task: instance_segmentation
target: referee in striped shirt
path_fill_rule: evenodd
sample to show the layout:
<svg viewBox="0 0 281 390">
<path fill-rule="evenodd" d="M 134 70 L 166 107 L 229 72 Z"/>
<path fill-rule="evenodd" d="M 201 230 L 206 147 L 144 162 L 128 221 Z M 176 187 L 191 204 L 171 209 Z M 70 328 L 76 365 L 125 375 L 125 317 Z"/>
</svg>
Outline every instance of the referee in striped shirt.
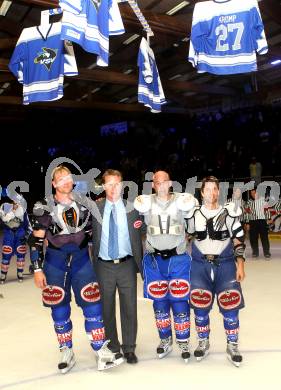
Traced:
<svg viewBox="0 0 281 390">
<path fill-rule="evenodd" d="M 265 259 L 269 259 L 271 256 L 270 251 L 270 247 L 268 235 L 268 222 L 270 222 L 270 214 L 267 207 L 267 203 L 264 198 L 259 196 L 255 189 L 250 191 L 250 199 L 246 203 L 245 208 L 247 219 L 246 221 L 249 227 L 249 233 L 250 243 L 252 250 L 252 257 L 259 257 L 259 252 L 258 239 L 260 235 L 262 245 Z"/>
</svg>

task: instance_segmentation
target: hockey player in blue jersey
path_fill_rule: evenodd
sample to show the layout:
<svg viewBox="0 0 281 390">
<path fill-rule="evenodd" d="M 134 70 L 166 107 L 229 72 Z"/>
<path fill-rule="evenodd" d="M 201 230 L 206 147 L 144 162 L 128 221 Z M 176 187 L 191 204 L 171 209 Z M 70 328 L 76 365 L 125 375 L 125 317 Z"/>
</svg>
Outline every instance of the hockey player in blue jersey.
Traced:
<svg viewBox="0 0 281 390">
<path fill-rule="evenodd" d="M 199 343 L 194 353 L 197 360 L 202 360 L 209 352 L 209 341 L 210 327 L 209 314 L 216 296 L 219 309 L 222 314 L 227 341 L 227 356 L 235 366 L 239 366 L 242 361 L 242 357 L 238 349 L 239 317 L 239 310 L 244 307 L 244 301 L 241 289 L 240 282 L 245 278 L 244 265 L 244 233 L 239 218 L 242 210 L 233 203 L 227 203 L 223 206 L 218 205 L 219 189 L 219 181 L 214 177 L 210 176 L 202 180 L 201 192 L 203 200 L 203 205 L 197 207 L 188 214 L 188 233 L 194 236 L 194 241 L 192 245 L 191 287 L 190 302 L 194 310 L 196 327 Z"/>
<path fill-rule="evenodd" d="M 36 217 L 34 221 L 33 234 L 30 240 L 31 252 L 31 258 L 34 268 L 34 278 L 36 286 L 42 289 L 42 297 L 44 306 L 51 308 L 52 316 L 61 354 L 61 358 L 57 368 L 62 373 L 66 373 L 75 365 L 75 358 L 72 348 L 72 324 L 70 316 L 71 312 L 70 302 L 71 298 L 71 288 L 73 289 L 76 303 L 82 309 L 85 319 L 85 329 L 90 341 L 91 346 L 96 354 L 98 370 L 102 370 L 117 366 L 124 361 L 122 355 L 112 353 L 107 346 L 109 342 L 105 340 L 105 336 L 99 287 L 94 269 L 89 256 L 88 247 L 90 223 L 89 218 L 89 211 L 80 204 L 74 201 L 71 196 L 73 187 L 73 182 L 71 174 L 68 168 L 64 166 L 58 166 L 54 171 L 52 177 L 52 183 L 55 189 L 55 193 L 41 202 L 37 202 L 34 207 L 34 213 Z M 48 243 L 43 266 L 42 268 L 43 252 L 43 243 L 45 239 Z"/>
<path fill-rule="evenodd" d="M 25 263 L 26 245 L 26 239 L 27 231 L 29 228 L 29 223 L 27 214 L 24 210 L 23 207 L 15 202 L 11 203 L 3 203 L 0 208 L 0 217 L 4 225 L 4 231 L 2 249 L 1 276 L 0 281 L 3 285 L 6 280 L 7 275 L 11 259 L 13 255 L 17 255 L 17 277 L 19 282 L 23 282 L 23 272 Z"/>
<path fill-rule="evenodd" d="M 171 182 L 168 173 L 163 171 L 157 171 L 153 177 L 153 184 L 156 194 L 150 195 L 141 195 L 137 197 L 134 203 L 135 208 L 143 215 L 147 226 L 146 253 L 143 260 L 144 276 L 144 296 L 153 300 L 153 305 L 156 323 L 160 339 L 160 343 L 157 349 L 158 358 L 162 358 L 172 351 L 172 340 L 171 309 L 173 313 L 176 341 L 180 349 L 182 358 L 187 363 L 190 357 L 189 337 L 190 333 L 190 310 L 189 305 L 190 283 L 190 270 L 191 258 L 186 252 L 185 229 L 185 213 L 195 206 L 197 200 L 190 194 L 170 193 Z"/>
</svg>

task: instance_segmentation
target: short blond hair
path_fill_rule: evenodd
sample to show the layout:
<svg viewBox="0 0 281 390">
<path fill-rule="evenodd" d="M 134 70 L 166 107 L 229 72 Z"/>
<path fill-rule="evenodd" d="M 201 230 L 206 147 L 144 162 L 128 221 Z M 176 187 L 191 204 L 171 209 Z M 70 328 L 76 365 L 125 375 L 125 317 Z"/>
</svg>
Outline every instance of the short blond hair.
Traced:
<svg viewBox="0 0 281 390">
<path fill-rule="evenodd" d="M 55 178 L 55 176 L 56 174 L 64 171 L 71 175 L 71 172 L 69 168 L 63 165 L 60 165 L 53 169 L 53 170 L 51 174 L 51 176 L 52 182 Z"/>
</svg>

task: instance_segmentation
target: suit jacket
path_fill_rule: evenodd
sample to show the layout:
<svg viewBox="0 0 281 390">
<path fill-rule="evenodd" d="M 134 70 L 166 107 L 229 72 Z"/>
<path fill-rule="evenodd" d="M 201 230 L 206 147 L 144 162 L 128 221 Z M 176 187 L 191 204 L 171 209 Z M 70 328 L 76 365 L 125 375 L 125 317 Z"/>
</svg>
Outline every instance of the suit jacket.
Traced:
<svg viewBox="0 0 281 390">
<path fill-rule="evenodd" d="M 137 272 L 143 273 L 142 263 L 143 253 L 142 236 L 145 232 L 145 227 L 143 218 L 138 211 L 131 207 L 132 210 L 126 214 L 127 216 L 128 228 L 133 257 L 137 267 Z M 94 216 L 92 219 L 92 229 L 93 251 L 93 258 L 94 264 L 98 259 L 101 239 L 102 227 L 101 222 L 100 224 Z M 95 202 L 98 208 L 102 218 L 104 211 L 106 199 L 102 199 L 101 201 Z M 127 202 L 123 200 L 126 207 Z"/>
</svg>

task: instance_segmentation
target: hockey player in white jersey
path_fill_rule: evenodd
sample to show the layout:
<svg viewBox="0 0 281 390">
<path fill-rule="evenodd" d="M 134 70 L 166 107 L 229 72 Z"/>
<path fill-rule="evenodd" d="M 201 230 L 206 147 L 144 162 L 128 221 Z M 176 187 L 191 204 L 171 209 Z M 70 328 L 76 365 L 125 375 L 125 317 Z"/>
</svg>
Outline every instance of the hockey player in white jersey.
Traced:
<svg viewBox="0 0 281 390">
<path fill-rule="evenodd" d="M 241 211 L 234 203 L 226 203 L 223 207 L 218 204 L 219 190 L 219 182 L 215 177 L 211 176 L 202 180 L 201 193 L 203 200 L 203 205 L 192 210 L 188 216 L 188 233 L 194 236 L 194 241 L 192 245 L 191 287 L 190 302 L 194 310 L 196 327 L 199 343 L 194 353 L 197 360 L 202 360 L 209 352 L 209 339 L 210 327 L 209 314 L 216 294 L 219 309 L 223 317 L 224 325 L 227 341 L 227 356 L 235 366 L 239 366 L 242 361 L 242 357 L 238 349 L 239 317 L 239 309 L 244 308 L 244 301 L 241 289 L 240 282 L 245 278 L 244 265 L 244 233 L 239 218 Z"/>
<path fill-rule="evenodd" d="M 144 216 L 147 227 L 146 247 L 147 251 L 143 259 L 144 277 L 144 296 L 153 300 L 153 305 L 157 327 L 160 338 L 160 343 L 157 349 L 158 358 L 164 358 L 172 349 L 171 308 L 173 313 L 176 341 L 181 351 L 181 355 L 186 363 L 190 357 L 189 341 L 190 331 L 190 311 L 189 304 L 190 282 L 190 270 L 191 258 L 186 252 L 185 229 L 185 213 L 194 207 L 197 201 L 191 194 L 170 193 L 171 182 L 168 173 L 164 171 L 157 171 L 153 177 L 153 187 L 156 193 L 151 195 L 142 195 L 136 198 L 134 206 Z"/>
</svg>

